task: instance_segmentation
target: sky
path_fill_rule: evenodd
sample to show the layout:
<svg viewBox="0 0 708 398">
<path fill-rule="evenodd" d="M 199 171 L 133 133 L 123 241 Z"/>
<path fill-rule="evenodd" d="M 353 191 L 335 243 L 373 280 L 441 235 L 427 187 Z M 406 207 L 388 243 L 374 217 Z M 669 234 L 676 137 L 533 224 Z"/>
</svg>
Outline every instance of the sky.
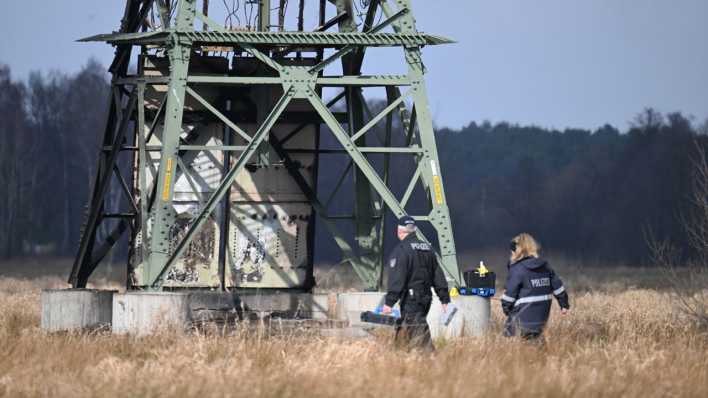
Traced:
<svg viewBox="0 0 708 398">
<path fill-rule="evenodd" d="M 680 111 L 695 117 L 698 124 L 708 117 L 708 3 L 703 0 L 412 0 L 419 31 L 453 38 L 457 44 L 426 47 L 423 52 L 432 113 L 437 126 L 458 128 L 474 121 L 503 121 L 557 128 L 575 127 L 594 129 L 608 122 L 624 131 L 633 117 L 648 105 L 664 112 Z M 77 72 L 92 56 L 108 66 L 114 51 L 107 44 L 74 42 L 79 38 L 118 29 L 125 2 L 121 0 L 7 1 L 0 16 L 0 62 L 10 66 L 16 79 L 25 79 L 32 70 Z M 403 71 L 401 53 L 376 49 L 363 67 L 365 73 Z"/>
</svg>

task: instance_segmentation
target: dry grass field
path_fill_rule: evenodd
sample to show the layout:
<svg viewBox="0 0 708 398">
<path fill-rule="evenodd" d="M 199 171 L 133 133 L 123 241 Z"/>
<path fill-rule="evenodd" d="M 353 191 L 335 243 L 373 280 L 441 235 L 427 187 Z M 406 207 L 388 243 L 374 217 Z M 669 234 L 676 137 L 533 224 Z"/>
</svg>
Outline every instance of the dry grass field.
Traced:
<svg viewBox="0 0 708 398">
<path fill-rule="evenodd" d="M 435 356 L 393 350 L 387 333 L 367 339 L 348 340 L 300 334 L 269 336 L 255 331 L 169 333 L 144 338 L 118 337 L 102 332 L 83 334 L 44 334 L 39 328 L 39 289 L 63 286 L 61 278 L 49 277 L 28 280 L 11 277 L 0 278 L 0 396 L 103 397 L 167 396 L 292 397 L 412 397 L 416 396 L 455 397 L 523 397 L 614 396 L 633 397 L 708 396 L 708 332 L 680 312 L 664 288 L 648 285 L 659 280 L 656 270 L 590 269 L 574 274 L 565 269 L 573 306 L 572 314 L 561 318 L 555 306 L 543 348 L 500 337 L 501 312 L 494 301 L 494 327 L 486 337 L 441 343 Z"/>
</svg>

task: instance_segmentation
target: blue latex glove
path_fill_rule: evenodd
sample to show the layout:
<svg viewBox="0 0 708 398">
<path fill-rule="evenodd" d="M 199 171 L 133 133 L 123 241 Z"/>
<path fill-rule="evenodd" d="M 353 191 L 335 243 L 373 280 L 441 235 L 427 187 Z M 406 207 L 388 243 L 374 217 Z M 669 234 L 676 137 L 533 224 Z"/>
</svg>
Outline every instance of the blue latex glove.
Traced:
<svg viewBox="0 0 708 398">
<path fill-rule="evenodd" d="M 400 310 L 396 308 L 393 308 L 392 312 L 389 314 L 385 314 L 392 316 L 396 318 L 400 318 L 401 317 Z M 383 311 L 383 306 L 378 306 L 374 311 L 374 313 L 382 315 L 384 314 Z"/>
</svg>

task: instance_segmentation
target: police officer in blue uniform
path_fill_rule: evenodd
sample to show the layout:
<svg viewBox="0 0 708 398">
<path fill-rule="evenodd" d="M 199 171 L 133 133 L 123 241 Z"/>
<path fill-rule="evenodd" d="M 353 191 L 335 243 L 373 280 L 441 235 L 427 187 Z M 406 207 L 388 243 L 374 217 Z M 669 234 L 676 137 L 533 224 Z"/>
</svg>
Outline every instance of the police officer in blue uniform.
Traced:
<svg viewBox="0 0 708 398">
<path fill-rule="evenodd" d="M 536 339 L 542 336 L 543 330 L 549 318 L 552 300 L 555 297 L 559 304 L 563 315 L 567 314 L 570 308 L 568 295 L 562 281 L 545 260 L 539 258 L 539 245 L 531 235 L 524 233 L 512 238 L 510 262 L 504 294 L 501 299 L 502 308 L 507 318 L 505 325 L 504 336 L 511 336 L 519 335 L 525 339 Z"/>
<path fill-rule="evenodd" d="M 385 297 L 384 313 L 390 313 L 396 302 L 400 301 L 402 324 L 396 328 L 396 342 L 398 346 L 417 347 L 430 351 L 434 350 L 431 339 L 430 330 L 426 320 L 432 301 L 431 287 L 440 299 L 444 313 L 450 300 L 447 282 L 441 269 L 438 264 L 435 253 L 429 244 L 416 238 L 416 225 L 414 219 L 409 216 L 404 216 L 399 221 L 397 231 L 400 242 L 393 251 L 388 263 L 388 291 Z"/>
</svg>

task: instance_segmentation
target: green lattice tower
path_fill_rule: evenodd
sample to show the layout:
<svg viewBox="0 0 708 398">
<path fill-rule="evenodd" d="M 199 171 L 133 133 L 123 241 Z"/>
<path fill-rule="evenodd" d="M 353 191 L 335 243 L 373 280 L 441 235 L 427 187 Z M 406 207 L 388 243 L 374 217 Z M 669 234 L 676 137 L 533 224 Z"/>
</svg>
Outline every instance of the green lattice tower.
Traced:
<svg viewBox="0 0 708 398">
<path fill-rule="evenodd" d="M 183 272 L 178 287 L 280 287 L 309 289 L 312 285 L 313 222 L 307 220 L 307 265 L 304 279 L 271 265 L 275 278 L 226 282 L 242 269 L 233 268 L 236 256 L 243 255 L 239 261 L 266 264 L 289 238 L 285 225 L 293 225 L 292 202 L 232 200 L 233 193 L 243 188 L 242 180 L 259 168 L 283 170 L 341 249 L 344 261 L 349 262 L 368 289 L 380 288 L 383 264 L 383 234 L 387 208 L 396 218 L 407 214 L 406 207 L 419 183 L 430 205 L 429 213 L 412 215 L 419 221 L 430 223 L 437 236 L 440 263 L 451 282 L 462 286 L 427 96 L 421 52 L 422 46 L 449 43 L 447 39 L 418 32 L 409 0 L 370 0 L 359 30 L 352 0 L 329 0 L 336 8 L 336 16 L 326 19 L 326 1 L 319 1 L 319 27 L 312 32 L 298 31 L 285 31 L 282 18 L 274 31 L 270 21 L 270 0 L 256 1 L 259 11 L 257 29 L 241 30 L 230 29 L 208 17 L 208 2 L 193 0 L 160 1 L 128 0 L 120 32 L 83 39 L 87 41 L 104 41 L 116 46 L 108 119 L 97 176 L 78 253 L 70 279 L 74 287 L 84 287 L 90 275 L 120 237 L 130 230 L 129 287 L 161 289 L 177 265 L 193 268 L 186 256 L 202 249 L 210 259 L 212 251 L 218 259 L 202 261 L 213 281 L 203 284 L 199 277 Z M 352 216 L 333 216 L 317 185 L 317 164 L 322 153 L 340 153 L 350 161 L 330 196 L 331 200 L 352 170 L 354 201 Z M 362 75 L 362 65 L 368 47 L 398 47 L 409 70 L 406 75 Z M 390 159 L 393 154 L 409 156 L 416 161 L 412 176 L 400 200 L 390 189 Z M 203 193 L 196 184 L 198 172 L 194 156 L 211 157 L 219 166 L 220 178 Z M 125 194 L 130 211 L 108 214 L 104 199 L 116 183 Z M 384 87 L 387 105 L 374 115 L 363 95 L 364 87 Z M 256 109 L 247 129 L 239 120 L 231 106 L 245 96 Z M 233 251 L 235 230 L 247 234 L 268 223 L 269 239 L 248 235 L 242 252 Z M 286 148 L 285 143 L 304 131 L 310 125 L 314 146 L 304 149 Z M 324 150 L 319 145 L 319 125 L 328 127 L 341 148 Z M 261 206 L 280 210 L 250 221 L 234 213 L 232 208 L 257 210 Z M 178 212 L 185 195 L 193 199 L 195 212 L 186 223 Z M 128 153 L 134 166 L 131 178 L 125 179 L 118 161 L 122 153 Z M 341 218 L 353 222 L 354 240 L 351 244 L 338 226 Z M 309 103 L 309 113 L 315 120 L 296 120 L 292 109 Z M 378 146 L 373 146 L 372 131 L 385 120 L 386 128 Z M 175 193 L 176 180 L 185 177 L 194 191 Z M 137 73 L 128 73 L 134 47 L 140 49 Z M 341 61 L 342 75 L 324 75 L 325 68 Z M 342 88 L 330 101 L 323 100 L 322 88 Z M 224 133 L 215 145 L 214 140 L 213 121 L 223 127 Z M 302 167 L 302 153 L 312 154 L 313 167 Z M 217 64 L 214 74 L 196 70 L 209 62 Z M 275 133 L 281 124 L 298 126 L 287 134 Z M 405 146 L 392 146 L 395 133 L 404 136 Z M 207 123 L 194 115 L 197 108 L 214 120 Z M 346 112 L 331 110 L 340 99 L 345 99 Z M 369 158 L 376 155 L 384 157 L 378 171 Z M 98 234 L 99 226 L 111 222 L 110 233 Z M 393 114 L 398 114 L 400 129 L 393 131 Z M 247 65 L 251 73 L 241 73 L 238 65 Z M 262 259 L 252 259 L 263 251 Z M 205 86 L 213 96 L 205 95 Z M 264 191 L 272 188 L 265 182 Z"/>
</svg>

